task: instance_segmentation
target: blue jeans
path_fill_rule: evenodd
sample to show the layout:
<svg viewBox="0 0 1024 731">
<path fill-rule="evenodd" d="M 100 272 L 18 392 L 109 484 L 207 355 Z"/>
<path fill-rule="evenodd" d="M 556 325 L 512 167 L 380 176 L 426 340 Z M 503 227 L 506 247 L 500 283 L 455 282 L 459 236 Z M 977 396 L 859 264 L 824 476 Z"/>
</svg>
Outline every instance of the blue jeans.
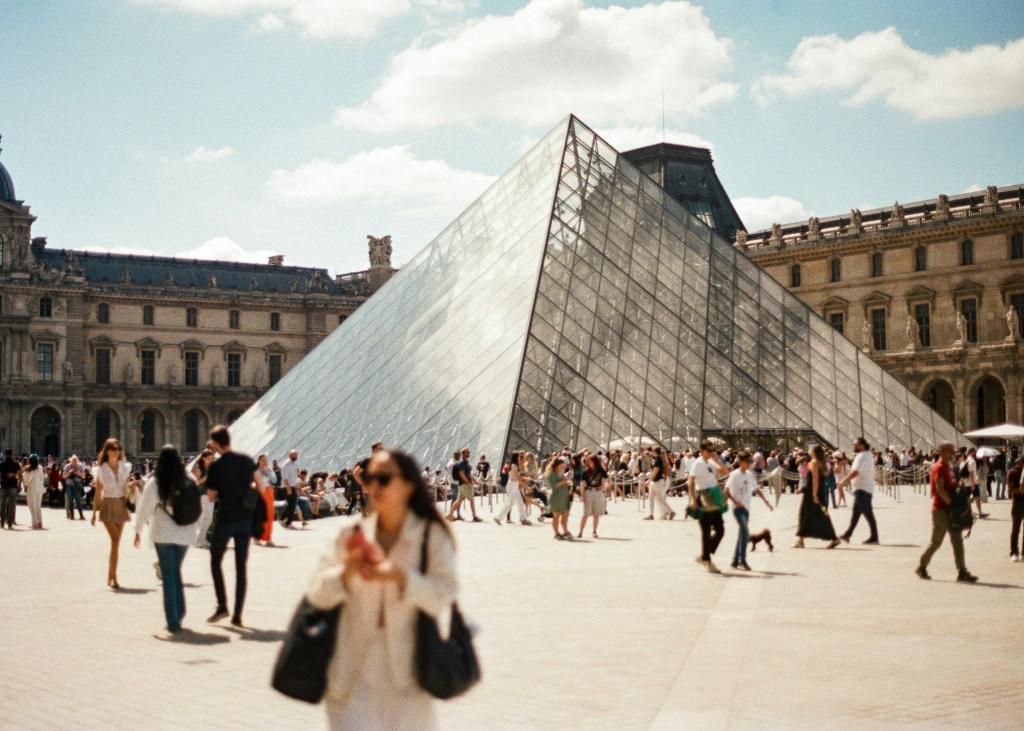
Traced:
<svg viewBox="0 0 1024 731">
<path fill-rule="evenodd" d="M 739 532 L 733 562 L 735 564 L 746 563 L 746 552 L 749 539 L 749 528 L 748 526 L 749 514 L 748 508 L 737 507 L 732 511 L 737 522 Z"/>
<path fill-rule="evenodd" d="M 81 516 L 83 512 L 82 486 L 69 481 L 65 483 L 65 500 L 67 517 L 74 519 L 74 511 L 76 508 Z"/>
<path fill-rule="evenodd" d="M 168 629 L 179 629 L 186 612 L 185 599 L 181 571 L 181 566 L 187 551 L 187 546 L 174 544 L 158 543 L 155 545 L 160 568 L 163 587 L 163 602 Z"/>
</svg>

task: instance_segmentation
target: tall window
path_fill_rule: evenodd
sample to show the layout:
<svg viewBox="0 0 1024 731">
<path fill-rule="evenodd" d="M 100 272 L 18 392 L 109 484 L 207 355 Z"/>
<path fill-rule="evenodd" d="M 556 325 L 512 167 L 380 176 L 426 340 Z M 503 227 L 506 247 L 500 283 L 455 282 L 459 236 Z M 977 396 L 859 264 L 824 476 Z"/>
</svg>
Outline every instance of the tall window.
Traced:
<svg viewBox="0 0 1024 731">
<path fill-rule="evenodd" d="M 1017 335 L 1019 337 L 1024 337 L 1024 293 L 1015 293 L 1010 296 L 1010 303 L 1017 312 L 1019 324 L 1019 331 Z"/>
<path fill-rule="evenodd" d="M 154 385 L 155 381 L 156 361 L 156 350 L 143 350 L 141 353 L 141 385 Z"/>
<path fill-rule="evenodd" d="M 241 354 L 237 353 L 227 353 L 227 385 L 230 387 L 239 387 L 241 384 Z"/>
<path fill-rule="evenodd" d="M 50 343 L 39 343 L 37 346 L 37 380 L 43 382 L 49 382 L 53 380 L 54 352 L 54 344 Z"/>
<path fill-rule="evenodd" d="M 191 307 L 186 309 L 186 323 L 188 327 L 194 328 L 198 326 L 198 314 L 196 308 Z"/>
<path fill-rule="evenodd" d="M 797 287 L 801 286 L 801 264 L 793 264 L 790 269 L 790 275 L 791 287 Z"/>
<path fill-rule="evenodd" d="M 154 323 L 154 307 L 151 305 L 145 305 L 143 308 L 143 324 L 151 327 Z"/>
<path fill-rule="evenodd" d="M 834 283 L 841 281 L 841 259 L 837 258 L 830 259 L 830 281 Z"/>
<path fill-rule="evenodd" d="M 840 312 L 830 313 L 828 317 L 829 322 L 833 329 L 840 334 L 844 334 L 844 319 L 845 321 L 844 313 Z"/>
<path fill-rule="evenodd" d="M 879 308 L 871 311 L 873 347 L 876 351 L 883 351 L 887 349 L 886 336 L 886 312 L 884 308 Z"/>
<path fill-rule="evenodd" d="M 200 413 L 196 410 L 190 410 L 185 415 L 185 452 L 198 452 L 200 440 Z"/>
<path fill-rule="evenodd" d="M 926 303 L 919 303 L 914 306 L 914 315 L 919 333 L 920 346 L 924 347 L 931 347 L 930 328 L 930 306 Z"/>
<path fill-rule="evenodd" d="M 95 358 L 95 382 L 99 385 L 110 385 L 111 363 L 111 351 L 106 348 L 96 349 Z"/>
<path fill-rule="evenodd" d="M 1010 253 L 1011 259 L 1017 260 L 1024 259 L 1024 233 L 1018 232 L 1011 235 L 1011 252 Z"/>
<path fill-rule="evenodd" d="M 101 450 L 104 443 L 111 434 L 111 412 L 106 409 L 102 409 L 96 412 L 95 419 L 95 450 L 97 453 Z"/>
<path fill-rule="evenodd" d="M 925 271 L 927 268 L 927 250 L 925 246 L 919 246 L 914 249 L 914 270 L 918 272 Z"/>
<path fill-rule="evenodd" d="M 199 376 L 199 352 L 193 351 L 187 351 L 185 354 L 185 386 L 198 386 Z"/>
<path fill-rule="evenodd" d="M 280 380 L 282 375 L 282 356 L 279 354 L 271 354 L 269 358 L 269 384 L 272 386 Z"/>
<path fill-rule="evenodd" d="M 961 300 L 960 309 L 966 321 L 967 337 L 968 342 L 976 343 L 978 339 L 977 308 L 977 300 L 973 298 Z"/>
<path fill-rule="evenodd" d="M 239 329 L 240 325 L 240 312 L 237 310 L 229 310 L 229 329 Z"/>
<path fill-rule="evenodd" d="M 39 301 L 39 316 L 43 318 L 51 318 L 53 305 L 51 297 L 42 297 Z"/>
<path fill-rule="evenodd" d="M 110 312 L 108 303 L 99 303 L 97 306 L 97 322 L 103 324 L 109 323 Z"/>
<path fill-rule="evenodd" d="M 144 412 L 141 419 L 140 430 L 140 451 L 146 453 L 156 452 L 156 437 L 157 417 L 156 412 L 150 409 Z"/>
<path fill-rule="evenodd" d="M 874 252 L 871 257 L 871 277 L 879 277 L 883 275 L 883 256 L 881 252 Z"/>
<path fill-rule="evenodd" d="M 966 239 L 961 242 L 960 251 L 961 249 L 961 265 L 974 265 L 974 242 L 970 239 Z"/>
<path fill-rule="evenodd" d="M 272 312 L 270 315 L 270 329 L 273 331 L 280 331 L 280 313 L 276 312 Z"/>
</svg>

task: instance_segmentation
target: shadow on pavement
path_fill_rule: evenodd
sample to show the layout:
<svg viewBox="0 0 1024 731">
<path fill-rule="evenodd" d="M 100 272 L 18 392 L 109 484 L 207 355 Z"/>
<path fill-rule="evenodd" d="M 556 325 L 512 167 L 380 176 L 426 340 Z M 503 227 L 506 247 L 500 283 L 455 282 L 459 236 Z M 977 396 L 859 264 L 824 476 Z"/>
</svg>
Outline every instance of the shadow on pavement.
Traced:
<svg viewBox="0 0 1024 731">
<path fill-rule="evenodd" d="M 141 595 L 155 592 L 155 589 L 121 587 L 113 591 L 117 594 L 136 595 Z"/>
<path fill-rule="evenodd" d="M 282 642 L 286 637 L 286 632 L 281 630 L 266 630 L 250 628 L 223 627 L 222 629 L 238 636 L 243 641 L 266 642 Z"/>
<path fill-rule="evenodd" d="M 634 539 L 627 538 L 605 537 L 603 536 L 597 539 L 602 542 L 612 541 L 619 542 L 632 542 Z M 574 540 L 579 540 L 578 538 Z"/>
<path fill-rule="evenodd" d="M 166 642 L 177 644 L 184 644 L 208 646 L 222 644 L 230 642 L 230 638 L 222 635 L 209 633 L 201 633 L 188 629 L 183 629 L 180 633 L 176 634 L 160 635 L 154 635 L 155 639 Z"/>
<path fill-rule="evenodd" d="M 920 548 L 923 547 L 919 544 L 910 544 L 888 543 L 881 543 L 877 545 L 880 547 L 903 548 Z"/>
</svg>

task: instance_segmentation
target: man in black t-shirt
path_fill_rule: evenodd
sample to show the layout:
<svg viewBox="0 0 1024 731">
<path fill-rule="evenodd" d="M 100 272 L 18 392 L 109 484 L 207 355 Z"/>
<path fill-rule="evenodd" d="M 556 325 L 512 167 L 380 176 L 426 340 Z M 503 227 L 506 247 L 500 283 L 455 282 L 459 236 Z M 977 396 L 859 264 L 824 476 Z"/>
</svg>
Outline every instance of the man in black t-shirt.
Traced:
<svg viewBox="0 0 1024 731">
<path fill-rule="evenodd" d="M 226 426 L 218 425 L 210 431 L 210 447 L 220 455 L 210 466 L 206 482 L 207 496 L 216 505 L 215 525 L 210 545 L 211 569 L 217 600 L 217 608 L 207 622 L 216 622 L 228 616 L 227 599 L 221 564 L 229 540 L 233 540 L 236 569 L 235 604 L 231 624 L 242 627 L 242 618 L 247 586 L 247 562 L 249 545 L 253 534 L 253 512 L 263 489 L 262 478 L 250 456 L 231 451 L 229 431 Z"/>
<path fill-rule="evenodd" d="M 21 468 L 18 462 L 14 460 L 12 450 L 8 449 L 4 453 L 5 458 L 0 464 L 0 528 L 6 527 L 13 530 L 17 497 L 19 490 L 19 480 Z"/>
<path fill-rule="evenodd" d="M 452 467 L 452 476 L 453 482 L 458 488 L 458 497 L 453 503 L 447 516 L 447 520 L 452 521 L 456 520 L 459 509 L 463 502 L 468 500 L 472 515 L 472 522 L 483 522 L 476 514 L 474 499 L 474 490 L 475 482 L 471 474 L 470 459 L 470 451 L 467 447 L 461 451 L 461 460 Z"/>
</svg>

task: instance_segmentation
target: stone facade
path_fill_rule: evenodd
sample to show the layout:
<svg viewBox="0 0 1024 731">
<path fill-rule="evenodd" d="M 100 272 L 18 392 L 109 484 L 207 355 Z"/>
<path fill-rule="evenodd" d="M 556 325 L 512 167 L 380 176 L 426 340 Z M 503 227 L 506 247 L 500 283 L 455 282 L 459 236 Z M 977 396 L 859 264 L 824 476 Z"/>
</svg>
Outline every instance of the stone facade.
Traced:
<svg viewBox="0 0 1024 731">
<path fill-rule="evenodd" d="M 739 231 L 735 245 L 842 332 L 963 432 L 1005 421 L 1024 423 L 1024 335 L 1020 323 L 1024 315 L 1024 186 L 1014 185 L 879 209 L 782 225 L 749 234 Z"/>
<path fill-rule="evenodd" d="M 130 456 L 151 456 L 167 441 L 192 454 L 203 446 L 209 425 L 234 420 L 391 276 L 390 260 L 377 258 L 370 269 L 330 278 L 324 269 L 285 266 L 280 256 L 263 265 L 91 253 L 48 249 L 45 239 L 31 237 L 34 218 L 22 201 L 14 199 L 12 183 L 3 189 L 0 201 L 0 445 L 21 453 L 93 455 L 107 435 L 120 437 Z"/>
</svg>

